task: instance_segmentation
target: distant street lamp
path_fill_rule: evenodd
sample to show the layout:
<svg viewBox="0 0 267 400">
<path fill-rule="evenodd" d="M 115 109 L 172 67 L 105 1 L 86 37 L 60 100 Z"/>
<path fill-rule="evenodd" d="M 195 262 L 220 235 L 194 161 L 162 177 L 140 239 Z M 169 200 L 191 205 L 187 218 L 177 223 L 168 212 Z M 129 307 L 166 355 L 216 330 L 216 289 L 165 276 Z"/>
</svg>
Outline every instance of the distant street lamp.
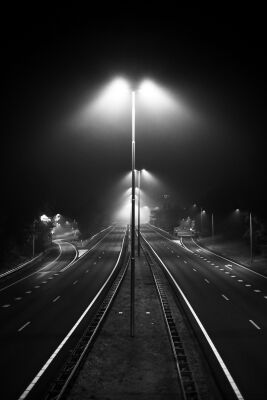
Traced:
<svg viewBox="0 0 267 400">
<path fill-rule="evenodd" d="M 252 214 L 250 211 L 249 215 L 249 219 L 250 233 L 250 264 L 252 264 L 253 252 L 253 231 L 252 218 Z"/>
<path fill-rule="evenodd" d="M 138 256 L 140 256 L 140 205 L 141 199 L 140 201 L 141 195 L 141 177 L 142 171 L 146 171 L 143 169 L 138 171 Z"/>
<path fill-rule="evenodd" d="M 211 220 L 212 234 L 212 241 L 214 238 L 214 215 L 212 212 L 211 216 Z"/>
</svg>

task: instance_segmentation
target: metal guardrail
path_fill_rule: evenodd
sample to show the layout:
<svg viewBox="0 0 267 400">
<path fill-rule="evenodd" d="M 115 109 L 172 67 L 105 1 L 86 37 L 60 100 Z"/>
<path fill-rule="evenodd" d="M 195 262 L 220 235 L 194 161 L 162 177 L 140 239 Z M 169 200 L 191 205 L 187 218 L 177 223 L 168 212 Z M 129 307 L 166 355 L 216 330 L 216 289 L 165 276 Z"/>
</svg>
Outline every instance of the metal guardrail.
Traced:
<svg viewBox="0 0 267 400">
<path fill-rule="evenodd" d="M 151 271 L 156 287 L 161 306 L 171 345 L 172 350 L 174 357 L 178 375 L 179 382 L 182 390 L 183 400 L 198 400 L 199 396 L 192 372 L 187 358 L 183 343 L 175 323 L 164 287 L 163 283 L 166 279 L 158 264 L 148 246 L 147 247 L 143 238 L 142 243 L 142 248 Z"/>
</svg>

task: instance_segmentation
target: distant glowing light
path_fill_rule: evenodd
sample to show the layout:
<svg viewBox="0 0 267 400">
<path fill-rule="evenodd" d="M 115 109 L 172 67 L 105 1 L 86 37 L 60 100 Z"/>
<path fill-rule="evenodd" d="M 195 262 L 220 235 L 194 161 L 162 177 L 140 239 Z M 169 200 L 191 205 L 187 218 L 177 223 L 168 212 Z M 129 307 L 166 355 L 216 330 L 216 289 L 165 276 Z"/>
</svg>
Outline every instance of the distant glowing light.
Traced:
<svg viewBox="0 0 267 400">
<path fill-rule="evenodd" d="M 40 216 L 40 219 L 41 221 L 46 223 L 51 222 L 51 219 L 46 215 L 44 214 Z"/>
<path fill-rule="evenodd" d="M 54 218 L 55 222 L 58 222 L 60 220 L 61 216 L 60 214 L 56 214 L 56 216 Z"/>
</svg>

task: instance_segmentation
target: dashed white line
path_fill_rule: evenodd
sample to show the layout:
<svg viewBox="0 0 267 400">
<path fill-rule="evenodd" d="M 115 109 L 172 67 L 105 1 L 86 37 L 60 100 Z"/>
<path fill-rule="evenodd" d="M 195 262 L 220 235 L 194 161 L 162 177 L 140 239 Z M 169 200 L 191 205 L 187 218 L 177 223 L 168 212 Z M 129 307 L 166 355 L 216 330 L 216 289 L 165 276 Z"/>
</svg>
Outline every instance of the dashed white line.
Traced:
<svg viewBox="0 0 267 400">
<path fill-rule="evenodd" d="M 247 287 L 251 287 L 253 285 L 249 284 L 244 285 Z"/>
<path fill-rule="evenodd" d="M 10 304 L 6 304 L 2 305 L 2 308 L 7 308 L 11 306 Z"/>
<path fill-rule="evenodd" d="M 20 301 L 22 298 L 23 297 L 16 297 L 15 300 Z"/>
<path fill-rule="evenodd" d="M 267 296 L 264 296 L 265 299 L 267 299 Z"/>
<path fill-rule="evenodd" d="M 249 321 L 256 329 L 260 330 L 261 329 L 253 320 L 249 320 Z"/>
<path fill-rule="evenodd" d="M 73 282 L 73 285 L 77 284 L 78 280 L 77 280 Z"/>
<path fill-rule="evenodd" d="M 226 300 L 229 301 L 229 298 L 223 294 L 222 293 L 222 297 Z"/>
<path fill-rule="evenodd" d="M 225 274 L 230 274 L 230 272 L 229 271 L 225 271 Z"/>
<path fill-rule="evenodd" d="M 231 270 L 233 269 L 231 267 L 233 266 L 230 264 L 225 264 L 225 267 Z"/>
<path fill-rule="evenodd" d="M 236 276 L 235 275 L 231 275 L 231 278 L 235 278 Z"/>
<path fill-rule="evenodd" d="M 197 270 L 193 268 L 193 271 L 197 272 Z"/>
<path fill-rule="evenodd" d="M 205 280 L 204 278 L 205 282 L 209 284 L 210 283 L 208 279 L 205 278 Z"/>
<path fill-rule="evenodd" d="M 62 296 L 57 296 L 54 300 L 53 298 L 53 302 L 55 302 Z"/>
<path fill-rule="evenodd" d="M 243 282 L 243 280 L 242 279 L 238 279 L 238 282 Z"/>
<path fill-rule="evenodd" d="M 26 323 L 18 329 L 18 332 L 22 331 L 22 330 L 32 322 L 29 321 Z"/>
<path fill-rule="evenodd" d="M 33 291 L 29 290 L 24 293 L 28 294 L 33 293 L 31 292 Z"/>
<path fill-rule="evenodd" d="M 47 283 L 47 281 L 43 281 L 40 283 L 45 284 Z"/>
<path fill-rule="evenodd" d="M 188 261 L 184 260 L 184 263 L 187 264 L 187 262 Z"/>
<path fill-rule="evenodd" d="M 41 286 L 38 285 L 34 286 L 34 288 L 41 288 L 39 287 Z"/>
<path fill-rule="evenodd" d="M 254 292 L 258 293 L 262 291 L 258 289 L 254 289 Z"/>
</svg>

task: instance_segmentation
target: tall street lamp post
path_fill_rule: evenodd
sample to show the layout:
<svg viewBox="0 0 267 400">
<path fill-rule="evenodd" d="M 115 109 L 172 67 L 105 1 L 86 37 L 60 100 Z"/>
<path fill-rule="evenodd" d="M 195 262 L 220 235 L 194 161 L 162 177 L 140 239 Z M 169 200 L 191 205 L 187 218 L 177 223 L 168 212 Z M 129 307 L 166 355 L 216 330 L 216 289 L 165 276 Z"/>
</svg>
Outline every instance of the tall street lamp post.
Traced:
<svg viewBox="0 0 267 400">
<path fill-rule="evenodd" d="M 130 328 L 132 338 L 134 335 L 134 329 L 135 297 L 135 93 L 136 92 L 132 91 L 132 199 L 131 222 L 131 321 Z"/>
<path fill-rule="evenodd" d="M 250 211 L 249 217 L 250 233 L 250 264 L 252 264 L 253 252 L 253 232 L 252 228 L 253 230 L 252 221 L 252 214 Z"/>
<path fill-rule="evenodd" d="M 214 239 L 214 215 L 212 212 L 211 216 L 211 220 L 212 234 L 212 239 Z"/>
</svg>

